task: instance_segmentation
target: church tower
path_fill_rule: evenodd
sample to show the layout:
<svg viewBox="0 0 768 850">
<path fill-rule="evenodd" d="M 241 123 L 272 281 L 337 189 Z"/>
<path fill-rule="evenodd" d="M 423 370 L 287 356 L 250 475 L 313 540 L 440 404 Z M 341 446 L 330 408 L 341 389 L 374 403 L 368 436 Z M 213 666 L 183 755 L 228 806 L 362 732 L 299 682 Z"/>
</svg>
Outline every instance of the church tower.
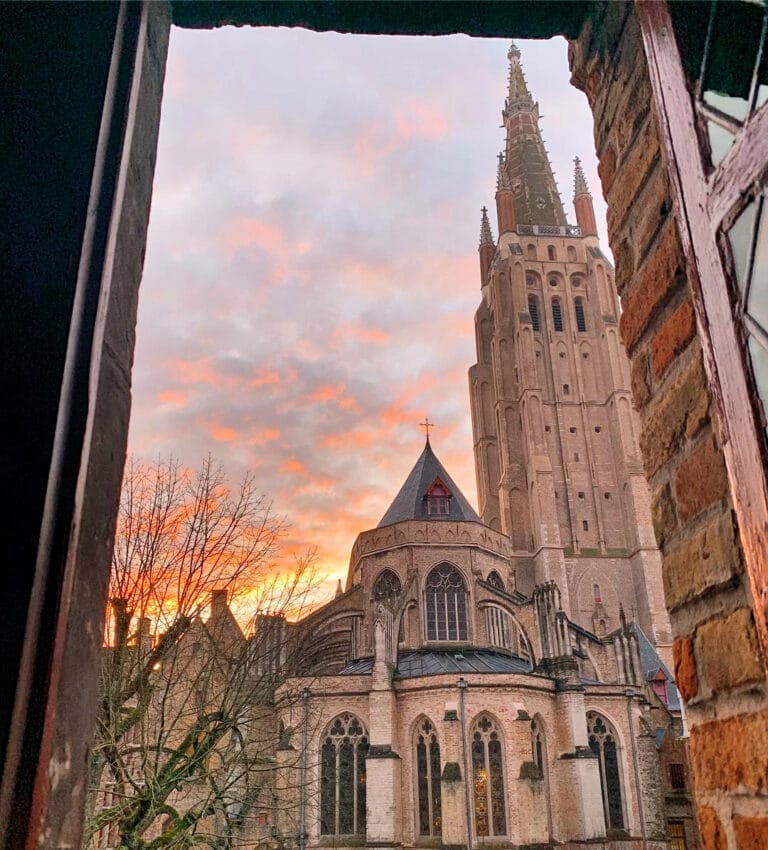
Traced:
<svg viewBox="0 0 768 850">
<path fill-rule="evenodd" d="M 572 620 L 596 634 L 610 633 L 620 625 L 620 602 L 628 618 L 635 619 L 667 659 L 671 637 L 662 591 L 661 564 L 650 516 L 649 496 L 638 449 L 638 422 L 631 404 L 629 367 L 618 334 L 619 307 L 610 263 L 600 249 L 592 200 L 580 162 L 575 160 L 573 197 L 577 224 L 569 226 L 539 127 L 539 111 L 524 76 L 519 48 L 510 47 L 508 95 L 502 113 L 507 138 L 498 163 L 496 207 L 499 236 L 495 240 L 484 208 L 479 249 L 482 297 L 476 316 L 477 362 L 469 373 L 479 505 L 482 522 L 509 537 L 518 589 L 529 595 L 535 587 L 554 580 L 560 590 L 563 608 Z"/>
</svg>

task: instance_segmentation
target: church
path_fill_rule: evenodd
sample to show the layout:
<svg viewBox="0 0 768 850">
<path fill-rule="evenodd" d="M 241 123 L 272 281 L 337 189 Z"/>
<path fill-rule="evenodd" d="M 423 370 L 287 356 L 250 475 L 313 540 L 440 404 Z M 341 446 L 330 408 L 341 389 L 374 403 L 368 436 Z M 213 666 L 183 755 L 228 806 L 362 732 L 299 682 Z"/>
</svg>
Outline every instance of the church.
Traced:
<svg viewBox="0 0 768 850">
<path fill-rule="evenodd" d="M 305 647 L 302 674 L 283 685 L 302 696 L 282 709 L 274 835 L 297 836 L 299 849 L 325 847 L 523 847 L 636 848 L 684 850 L 697 846 L 687 788 L 680 701 L 669 670 L 671 637 L 630 389 L 629 367 L 618 334 L 619 307 L 609 261 L 600 249 L 591 195 L 578 159 L 575 163 L 574 198 L 576 225 L 568 224 L 539 128 L 539 112 L 523 73 L 519 48 L 509 49 L 509 88 L 502 114 L 507 138 L 498 163 L 496 208 L 499 237 L 494 239 L 486 208 L 482 211 L 480 246 L 480 304 L 475 317 L 477 358 L 469 379 L 479 504 L 476 512 L 441 463 L 429 439 L 377 527 L 360 533 L 352 549 L 346 584 L 331 601 L 291 628 Z"/>
</svg>

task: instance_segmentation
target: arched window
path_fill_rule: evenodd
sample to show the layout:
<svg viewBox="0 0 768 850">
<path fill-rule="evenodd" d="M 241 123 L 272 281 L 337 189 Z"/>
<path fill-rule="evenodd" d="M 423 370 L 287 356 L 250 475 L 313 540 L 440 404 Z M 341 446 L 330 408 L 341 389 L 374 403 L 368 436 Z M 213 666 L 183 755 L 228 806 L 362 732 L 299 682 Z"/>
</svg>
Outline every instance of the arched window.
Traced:
<svg viewBox="0 0 768 850">
<path fill-rule="evenodd" d="M 548 258 L 551 262 L 552 261 L 556 260 L 556 251 L 554 246 L 550 244 L 547 248 Z"/>
<path fill-rule="evenodd" d="M 527 272 L 525 276 L 526 284 L 529 287 L 535 287 L 538 283 L 538 277 L 532 272 Z"/>
<path fill-rule="evenodd" d="M 576 250 L 574 246 L 568 246 L 567 249 L 568 261 L 575 262 L 577 258 Z"/>
<path fill-rule="evenodd" d="M 574 301 L 574 307 L 577 330 L 580 332 L 586 332 L 586 323 L 583 299 L 581 297 L 577 297 Z"/>
<path fill-rule="evenodd" d="M 538 301 L 536 297 L 532 295 L 528 297 L 528 308 L 533 330 L 536 332 L 540 331 L 540 322 L 538 305 Z"/>
<path fill-rule="evenodd" d="M 482 714 L 475 723 L 472 729 L 471 753 L 473 777 L 473 795 L 475 828 L 477 836 L 506 836 L 506 812 L 503 767 L 503 754 L 501 737 L 495 723 L 488 715 Z"/>
<path fill-rule="evenodd" d="M 444 563 L 439 565 L 432 570 L 427 579 L 425 589 L 425 596 L 427 631 L 427 640 L 467 640 L 467 610 L 465 582 L 456 567 Z"/>
<path fill-rule="evenodd" d="M 601 603 L 601 590 L 599 584 L 595 583 L 593 586 L 593 591 L 594 601 L 596 604 Z"/>
<path fill-rule="evenodd" d="M 487 578 L 487 583 L 493 587 L 503 591 L 505 589 L 503 581 L 501 577 L 497 571 L 493 570 L 489 574 Z"/>
<path fill-rule="evenodd" d="M 532 244 L 528 244 L 526 250 L 526 254 L 528 259 L 532 260 L 536 260 L 537 255 L 536 254 L 536 247 Z"/>
<path fill-rule="evenodd" d="M 532 721 L 531 726 L 532 760 L 538 767 L 543 777 L 545 776 L 546 768 L 546 749 L 543 728 L 541 722 L 538 717 Z"/>
<path fill-rule="evenodd" d="M 321 771 L 320 832 L 324 835 L 364 835 L 366 830 L 366 771 L 365 760 L 369 745 L 367 733 L 358 719 L 349 712 L 336 718 L 328 727 L 321 751 Z"/>
<path fill-rule="evenodd" d="M 552 298 L 552 309 L 553 327 L 556 332 L 562 332 L 563 330 L 562 312 L 559 298 Z"/>
<path fill-rule="evenodd" d="M 579 275 L 573 275 L 571 278 L 571 286 L 579 289 L 582 285 L 582 277 Z"/>
<path fill-rule="evenodd" d="M 615 731 L 605 718 L 595 712 L 587 712 L 587 719 L 589 738 L 589 747 L 598 755 L 605 819 L 607 829 L 624 829 L 624 824 L 619 759 L 616 741 Z"/>
<path fill-rule="evenodd" d="M 396 573 L 389 569 L 385 569 L 379 574 L 374 585 L 373 592 L 373 598 L 375 601 L 392 600 L 399 596 L 402 588 L 400 580 Z"/>
<path fill-rule="evenodd" d="M 418 798 L 418 824 L 419 834 L 423 836 L 441 836 L 441 767 L 440 748 L 434 725 L 425 717 L 417 726 L 415 742 Z"/>
</svg>

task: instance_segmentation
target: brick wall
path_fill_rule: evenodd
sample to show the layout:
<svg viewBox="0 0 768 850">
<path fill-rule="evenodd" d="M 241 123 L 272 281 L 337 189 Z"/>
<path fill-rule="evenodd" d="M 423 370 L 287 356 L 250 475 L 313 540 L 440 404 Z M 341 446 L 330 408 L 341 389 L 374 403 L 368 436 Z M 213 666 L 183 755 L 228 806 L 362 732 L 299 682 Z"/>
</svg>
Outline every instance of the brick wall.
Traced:
<svg viewBox="0 0 768 850">
<path fill-rule="evenodd" d="M 768 820 L 760 816 L 768 781 L 768 709 L 765 680 L 723 458 L 719 429 L 702 362 L 702 354 L 660 146 L 639 27 L 629 3 L 605 3 L 570 48 L 573 82 L 586 93 L 595 117 L 595 140 L 603 189 L 608 205 L 609 238 L 616 265 L 616 285 L 622 302 L 621 336 L 630 358 L 634 402 L 641 419 L 640 445 L 646 474 L 651 488 L 654 529 L 662 552 L 665 594 L 673 625 L 676 675 L 687 706 L 692 764 L 704 848 L 767 847 Z"/>
</svg>

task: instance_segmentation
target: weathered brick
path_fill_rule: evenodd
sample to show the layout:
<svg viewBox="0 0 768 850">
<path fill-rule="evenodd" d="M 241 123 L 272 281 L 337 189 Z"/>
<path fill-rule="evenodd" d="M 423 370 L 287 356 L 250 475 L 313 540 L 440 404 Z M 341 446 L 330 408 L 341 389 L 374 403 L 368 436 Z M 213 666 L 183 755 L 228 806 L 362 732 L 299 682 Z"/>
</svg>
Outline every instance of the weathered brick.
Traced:
<svg viewBox="0 0 768 850">
<path fill-rule="evenodd" d="M 707 420 L 709 408 L 709 396 L 701 358 L 697 357 L 690 362 L 674 383 L 655 403 L 647 405 L 643 412 L 643 426 L 640 437 L 640 445 L 647 477 L 651 477 L 658 469 L 678 452 L 685 437 L 693 436 Z"/>
<path fill-rule="evenodd" d="M 765 791 L 768 787 L 768 713 L 762 713 L 742 715 L 695 725 L 691 731 L 690 750 L 697 791 L 730 790 L 741 786 L 752 791 Z"/>
<path fill-rule="evenodd" d="M 638 257 L 644 257 L 653 239 L 667 218 L 671 207 L 666 173 L 660 163 L 649 178 L 630 220 L 630 227 L 634 248 Z"/>
<path fill-rule="evenodd" d="M 683 351 L 693 337 L 696 330 L 695 317 L 691 300 L 689 299 L 679 306 L 658 331 L 653 341 L 652 349 L 653 367 L 655 375 L 659 377 L 664 373 L 674 357 Z"/>
<path fill-rule="evenodd" d="M 675 638 L 673 645 L 673 650 L 675 681 L 682 697 L 687 701 L 696 696 L 698 692 L 698 677 L 697 673 L 693 639 L 689 636 Z"/>
<path fill-rule="evenodd" d="M 624 240 L 614 249 L 615 271 L 615 278 L 617 291 L 621 294 L 630 282 L 635 270 L 634 250 L 632 244 L 629 240 Z"/>
<path fill-rule="evenodd" d="M 635 356 L 631 362 L 631 389 L 635 408 L 639 410 L 647 404 L 651 397 L 651 392 L 648 380 L 648 355 L 644 352 Z"/>
<path fill-rule="evenodd" d="M 705 682 L 715 693 L 730 688 L 751 682 L 764 680 L 764 672 L 760 657 L 760 651 L 753 617 L 750 609 L 742 608 L 725 617 L 712 620 L 702 625 L 697 629 L 696 640 L 699 662 L 699 669 Z"/>
<path fill-rule="evenodd" d="M 708 806 L 700 806 L 698 809 L 698 815 L 699 829 L 702 846 L 702 850 L 728 850 L 728 844 L 726 835 L 721 823 L 714 809 Z"/>
<path fill-rule="evenodd" d="M 739 850 L 765 850 L 768 846 L 768 818 L 762 817 L 748 817 L 736 815 L 733 819 L 733 826 Z"/>
<path fill-rule="evenodd" d="M 669 484 L 665 484 L 654 491 L 651 502 L 652 521 L 658 545 L 663 548 L 665 542 L 674 531 L 677 526 L 677 520 Z"/>
<path fill-rule="evenodd" d="M 728 480 L 723 453 L 716 443 L 714 433 L 706 438 L 690 455 L 681 462 L 674 474 L 674 486 L 678 513 L 682 521 L 686 521 L 725 496 L 728 491 Z"/>
<path fill-rule="evenodd" d="M 600 155 L 598 166 L 598 173 L 601 180 L 603 192 L 603 196 L 607 198 L 609 192 L 616 174 L 616 154 L 614 149 L 611 145 L 607 145 Z"/>
<path fill-rule="evenodd" d="M 685 538 L 677 548 L 664 554 L 663 568 L 664 584 L 667 606 L 672 610 L 708 591 L 730 585 L 743 569 L 731 517 L 729 513 L 713 520 L 695 534 Z"/>
<path fill-rule="evenodd" d="M 648 175 L 658 160 L 659 154 L 658 138 L 654 124 L 648 121 L 643 131 L 639 134 L 627 155 L 620 158 L 620 164 L 608 195 L 608 208 L 607 219 L 609 230 L 614 232 L 623 225 Z"/>
<path fill-rule="evenodd" d="M 672 220 L 665 227 L 636 276 L 621 319 L 620 327 L 623 341 L 629 350 L 633 347 L 655 313 L 674 289 L 677 276 L 682 267 L 680 249 L 677 232 Z"/>
</svg>

